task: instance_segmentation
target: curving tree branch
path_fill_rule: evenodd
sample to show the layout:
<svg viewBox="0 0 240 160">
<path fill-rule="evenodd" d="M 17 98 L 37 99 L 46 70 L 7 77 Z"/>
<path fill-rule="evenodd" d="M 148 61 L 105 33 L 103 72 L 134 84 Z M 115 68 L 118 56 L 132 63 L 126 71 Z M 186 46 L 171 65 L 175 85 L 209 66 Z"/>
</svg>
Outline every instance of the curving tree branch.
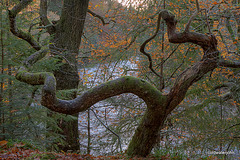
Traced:
<svg viewBox="0 0 240 160">
<path fill-rule="evenodd" d="M 217 42 L 216 38 L 212 35 L 206 35 L 201 33 L 193 32 L 177 32 L 176 28 L 177 22 L 176 18 L 175 20 L 175 15 L 171 13 L 171 12 L 167 10 L 163 10 L 161 13 L 162 18 L 165 20 L 168 28 L 168 33 L 169 41 L 172 43 L 186 43 L 188 42 L 196 44 L 202 47 L 204 51 L 205 55 L 203 58 L 216 58 L 216 55 L 218 55 L 218 52 L 209 52 L 210 49 L 212 49 L 216 50 Z"/>
<path fill-rule="evenodd" d="M 53 74 L 48 72 L 32 73 L 28 72 L 25 66 L 30 67 L 35 63 L 44 57 L 48 51 L 48 49 L 44 49 L 36 52 L 28 57 L 18 71 L 16 75 L 16 79 L 23 82 L 33 85 L 43 85 L 42 91 L 42 95 L 41 104 L 46 107 L 52 110 L 60 113 L 71 114 L 81 112 L 86 110 L 96 103 L 105 99 L 118 95 L 125 93 L 132 93 L 136 95 L 141 98 L 148 104 L 158 101 L 161 101 L 164 96 L 154 87 L 149 83 L 141 79 L 129 76 L 122 77 L 102 84 L 86 91 L 76 98 L 70 101 L 58 99 L 56 96 L 56 80 Z"/>
<path fill-rule="evenodd" d="M 20 12 L 29 5 L 32 1 L 33 0 L 23 0 L 21 1 L 15 6 L 10 10 L 8 10 L 10 23 L 10 31 L 16 36 L 28 42 L 34 49 L 39 50 L 41 49 L 41 47 L 38 42 L 34 39 L 30 33 L 25 32 L 18 28 L 17 29 L 16 22 L 16 17 L 19 12 Z"/>
<path fill-rule="evenodd" d="M 30 68 L 33 64 L 45 57 L 46 55 L 49 51 L 49 49 L 42 49 L 44 50 L 40 50 L 31 55 L 27 58 L 25 60 L 23 63 L 26 67 Z"/>
<path fill-rule="evenodd" d="M 165 21 L 167 25 L 167 29 L 169 40 L 170 42 L 175 43 L 180 43 L 178 44 L 189 42 L 196 44 L 202 47 L 204 52 L 204 55 L 201 61 L 197 62 L 192 66 L 183 71 L 177 78 L 175 82 L 168 95 L 167 106 L 167 113 L 170 113 L 185 97 L 187 91 L 191 85 L 201 79 L 204 75 L 210 71 L 214 70 L 217 66 L 219 52 L 217 49 L 217 43 L 216 39 L 212 34 L 211 36 L 195 32 L 183 31 L 185 32 L 177 32 L 176 28 L 177 22 L 174 15 L 169 11 L 167 10 L 163 10 L 160 14 Z"/>
<path fill-rule="evenodd" d="M 117 22 L 113 20 L 108 21 L 110 22 L 105 22 L 104 18 L 98 14 L 97 14 L 89 9 L 86 11 L 92 15 L 92 16 L 100 19 L 103 25 L 104 25 L 110 24 L 111 21 L 115 23 Z"/>
<path fill-rule="evenodd" d="M 40 18 L 42 23 L 46 28 L 48 33 L 51 34 L 55 33 L 55 29 L 56 30 L 54 25 L 48 20 L 47 15 L 47 11 L 48 7 L 47 4 L 47 0 L 41 0 L 40 3 Z"/>
<path fill-rule="evenodd" d="M 148 43 L 156 37 L 160 27 L 161 15 L 160 13 L 158 16 L 157 25 L 157 27 L 155 32 L 153 36 L 152 36 L 143 43 L 140 47 L 140 52 L 144 54 L 146 56 L 147 56 L 149 63 L 149 69 L 156 75 L 161 78 L 163 78 L 162 75 L 161 75 L 154 70 L 153 67 L 153 63 L 151 55 L 145 51 L 145 48 Z"/>
<path fill-rule="evenodd" d="M 219 60 L 219 65 L 223 67 L 238 68 L 240 68 L 240 62 L 238 61 L 230 61 L 222 59 Z"/>
<path fill-rule="evenodd" d="M 42 92 L 42 97 L 41 104 L 46 107 L 52 110 L 60 113 L 71 114 L 81 112 L 86 110 L 96 103 L 103 100 L 108 98 L 125 93 L 132 93 L 143 99 L 147 103 L 151 103 L 161 101 L 161 97 L 165 97 L 159 91 L 150 84 L 144 80 L 133 77 L 127 76 L 123 77 L 107 82 L 88 90 L 76 98 L 68 101 L 66 100 L 57 99 L 56 94 L 56 81 L 54 75 L 50 73 L 46 72 L 38 73 L 34 73 L 26 72 L 22 66 L 20 71 L 17 73 L 16 78 L 21 81 L 33 85 L 43 85 Z"/>
</svg>

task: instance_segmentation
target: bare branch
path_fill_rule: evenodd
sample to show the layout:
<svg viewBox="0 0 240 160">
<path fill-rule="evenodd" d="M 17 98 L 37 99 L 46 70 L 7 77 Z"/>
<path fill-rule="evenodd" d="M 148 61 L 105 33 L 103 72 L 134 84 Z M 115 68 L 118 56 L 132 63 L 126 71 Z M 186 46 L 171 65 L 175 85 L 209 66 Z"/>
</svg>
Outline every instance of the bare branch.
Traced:
<svg viewBox="0 0 240 160">
<path fill-rule="evenodd" d="M 162 63 L 165 63 L 176 51 L 181 44 L 178 44 L 176 47 L 169 55 Z"/>
<path fill-rule="evenodd" d="M 198 0 L 196 0 L 196 6 L 198 12 L 200 9 Z"/>
<path fill-rule="evenodd" d="M 113 20 L 110 20 L 110 21 L 106 23 L 103 17 L 97 14 L 89 9 L 86 11 L 89 13 L 94 17 L 96 17 L 100 19 L 103 25 L 109 24 L 111 21 L 115 23 L 117 23 Z"/>
<path fill-rule="evenodd" d="M 206 8 L 205 10 L 206 21 L 207 25 L 209 34 L 212 34 L 210 26 L 208 16 Z"/>
<path fill-rule="evenodd" d="M 144 54 L 144 55 L 148 57 L 149 63 L 149 68 L 153 73 L 159 77 L 163 78 L 162 77 L 162 75 L 158 74 L 153 68 L 153 64 L 151 56 L 149 53 L 145 52 L 145 48 L 148 43 L 153 39 L 155 38 L 159 30 L 160 26 L 161 14 L 159 14 L 158 17 L 157 23 L 157 27 L 154 35 L 152 36 L 143 43 L 140 47 L 140 52 Z"/>
<path fill-rule="evenodd" d="M 185 32 L 189 32 L 190 25 L 191 23 L 197 15 L 201 10 L 200 9 L 198 0 L 196 0 L 196 9 L 197 9 L 194 13 L 190 18 L 188 21 L 188 23 L 187 23 L 185 28 Z"/>
<path fill-rule="evenodd" d="M 234 84 L 230 82 L 228 83 L 226 83 L 215 86 L 212 90 L 212 91 L 223 88 L 228 88 L 232 86 Z"/>
<path fill-rule="evenodd" d="M 185 28 L 185 32 L 189 32 L 189 30 L 191 23 L 197 15 L 199 12 L 199 10 L 196 10 L 192 16 L 190 18 L 187 23 Z"/>
<path fill-rule="evenodd" d="M 29 34 L 30 33 L 33 27 L 39 24 L 40 23 L 33 23 L 35 24 L 31 24 L 28 30 Z"/>
<path fill-rule="evenodd" d="M 90 108 L 90 109 L 94 114 L 95 116 L 102 125 L 108 130 L 116 136 L 117 136 L 119 144 L 120 150 L 121 153 L 122 151 L 122 145 L 120 136 L 111 129 L 106 125 L 105 125 L 102 121 L 94 111 L 94 110 Z"/>
<path fill-rule="evenodd" d="M 24 0 L 20 1 L 17 5 L 12 8 L 12 10 L 8 10 L 10 23 L 10 31 L 16 36 L 28 42 L 34 49 L 39 50 L 41 49 L 41 47 L 38 42 L 34 39 L 30 33 L 25 32 L 20 29 L 17 28 L 16 23 L 16 18 L 17 14 L 29 5 L 32 1 L 33 0 Z"/>
<path fill-rule="evenodd" d="M 123 48 L 126 50 L 132 45 L 140 34 L 146 31 L 149 27 L 145 27 L 143 28 L 139 29 L 141 30 L 137 29 L 137 30 L 133 37 L 132 36 L 131 40 L 127 46 Z"/>
<path fill-rule="evenodd" d="M 219 97 L 224 101 L 228 101 L 227 100 L 233 99 L 233 96 L 231 92 L 228 92 L 224 94 Z"/>
<path fill-rule="evenodd" d="M 168 80 L 169 81 L 174 75 L 178 70 L 184 63 L 187 55 L 189 51 L 190 47 L 188 47 L 187 51 L 186 51 L 183 59 L 181 64 L 179 64 L 179 65 L 172 73 L 169 77 Z"/>
<path fill-rule="evenodd" d="M 236 61 L 230 61 L 222 59 L 220 59 L 218 64 L 223 67 L 238 68 L 240 68 L 240 62 Z"/>
</svg>

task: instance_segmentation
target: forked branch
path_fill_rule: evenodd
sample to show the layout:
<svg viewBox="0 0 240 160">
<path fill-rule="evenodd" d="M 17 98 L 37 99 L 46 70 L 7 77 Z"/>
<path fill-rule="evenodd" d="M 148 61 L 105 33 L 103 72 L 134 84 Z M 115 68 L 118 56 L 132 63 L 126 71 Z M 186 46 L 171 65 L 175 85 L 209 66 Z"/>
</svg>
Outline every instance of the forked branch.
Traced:
<svg viewBox="0 0 240 160">
<path fill-rule="evenodd" d="M 171 12 L 167 10 L 163 10 L 161 13 L 162 18 L 164 19 L 167 25 L 168 36 L 170 42 L 179 44 L 188 42 L 196 44 L 202 47 L 204 52 L 204 55 L 201 61 L 195 63 L 195 64 L 188 68 L 183 71 L 177 78 L 175 82 L 168 95 L 168 98 L 167 113 L 169 113 L 183 100 L 185 96 L 187 91 L 191 85 L 201 79 L 204 75 L 210 71 L 214 70 L 217 66 L 219 52 L 217 49 L 217 42 L 214 36 L 212 35 L 210 36 L 203 34 L 195 32 L 186 31 L 182 32 L 178 32 L 176 29 L 177 21 L 174 16 Z M 191 22 L 191 19 L 188 24 L 189 26 Z"/>
</svg>

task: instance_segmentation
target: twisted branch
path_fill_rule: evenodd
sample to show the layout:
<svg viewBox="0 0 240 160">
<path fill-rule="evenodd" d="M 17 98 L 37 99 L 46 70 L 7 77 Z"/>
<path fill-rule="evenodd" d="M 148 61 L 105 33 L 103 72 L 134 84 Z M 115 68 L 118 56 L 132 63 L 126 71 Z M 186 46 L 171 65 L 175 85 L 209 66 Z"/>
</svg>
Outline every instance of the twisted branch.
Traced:
<svg viewBox="0 0 240 160">
<path fill-rule="evenodd" d="M 48 51 L 46 48 L 45 50 L 41 50 L 28 57 L 24 62 L 23 66 L 21 66 L 16 75 L 16 79 L 23 82 L 33 85 L 43 85 L 42 90 L 42 95 L 41 104 L 46 107 L 54 111 L 61 113 L 70 114 L 74 114 L 80 112 L 82 112 L 86 110 L 96 103 L 105 99 L 118 95 L 125 93 L 132 93 L 143 99 L 147 104 L 156 103 L 160 102 L 164 96 L 153 86 L 149 83 L 141 79 L 129 76 L 122 77 L 102 84 L 86 91 L 76 98 L 72 100 L 61 100 L 56 97 L 56 80 L 53 74 L 48 72 L 31 73 L 27 71 L 27 67 L 31 67 L 35 63 L 44 57 Z"/>
<path fill-rule="evenodd" d="M 162 78 L 162 75 L 158 74 L 153 68 L 153 63 L 151 55 L 145 51 L 145 48 L 148 43 L 153 39 L 155 38 L 158 32 L 160 27 L 161 15 L 160 13 L 158 16 L 157 25 L 157 27 L 155 32 L 153 36 L 152 36 L 143 43 L 140 47 L 140 52 L 144 54 L 146 56 L 147 56 L 149 63 L 149 69 L 156 75 L 161 78 Z"/>
<path fill-rule="evenodd" d="M 26 72 L 24 67 L 22 67 L 16 76 L 17 79 L 23 82 L 34 85 L 43 85 L 42 91 L 42 95 L 41 104 L 46 107 L 54 111 L 67 114 L 74 114 L 80 112 L 82 112 L 86 110 L 96 103 L 105 99 L 118 95 L 125 93 L 132 93 L 143 99 L 147 103 L 153 103 L 157 101 L 160 101 L 162 96 L 160 92 L 150 84 L 143 80 L 133 77 L 127 76 L 123 77 L 107 82 L 88 90 L 76 98 L 72 100 L 61 100 L 56 97 L 56 80 L 53 74 L 46 72 L 38 73 L 34 73 Z"/>
<path fill-rule="evenodd" d="M 41 48 L 41 47 L 37 41 L 33 38 L 31 34 L 23 31 L 16 26 L 16 18 L 17 14 L 23 10 L 25 8 L 33 1 L 31 0 L 23 0 L 21 1 L 17 4 L 17 5 L 12 8 L 12 10 L 8 10 L 10 23 L 10 31 L 16 36 L 26 41 L 36 50 L 40 50 Z"/>
</svg>

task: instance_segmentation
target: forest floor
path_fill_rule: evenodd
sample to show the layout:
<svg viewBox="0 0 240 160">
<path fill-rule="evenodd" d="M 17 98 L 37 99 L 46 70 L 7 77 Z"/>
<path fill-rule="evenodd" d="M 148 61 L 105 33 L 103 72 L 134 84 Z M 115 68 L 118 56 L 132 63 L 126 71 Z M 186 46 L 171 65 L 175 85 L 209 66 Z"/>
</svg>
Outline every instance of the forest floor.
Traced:
<svg viewBox="0 0 240 160">
<path fill-rule="evenodd" d="M 67 153 L 63 152 L 61 153 L 51 152 L 41 151 L 38 149 L 26 143 L 21 142 L 15 143 L 9 142 L 5 140 L 1 141 L 0 142 L 0 160 L 17 160 L 21 159 L 28 160 L 76 160 L 115 160 L 113 159 L 122 160 L 179 160 L 183 159 L 177 156 L 174 157 L 168 154 L 163 156 L 159 156 L 153 155 L 150 156 L 145 158 L 141 158 L 137 157 L 131 158 L 128 157 L 124 154 L 120 154 L 112 156 L 97 156 L 97 157 L 90 155 L 83 155 L 75 153 Z M 200 158 L 199 160 L 219 160 L 215 157 L 209 157 L 205 159 Z M 191 160 L 188 157 L 187 160 Z"/>
</svg>

